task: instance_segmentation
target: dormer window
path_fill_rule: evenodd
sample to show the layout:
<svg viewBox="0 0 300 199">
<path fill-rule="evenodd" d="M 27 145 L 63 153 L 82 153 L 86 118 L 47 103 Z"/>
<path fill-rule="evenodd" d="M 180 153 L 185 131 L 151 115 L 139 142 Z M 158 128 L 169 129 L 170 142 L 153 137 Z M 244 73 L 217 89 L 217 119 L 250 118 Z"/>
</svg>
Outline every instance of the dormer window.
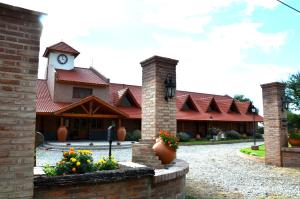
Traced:
<svg viewBox="0 0 300 199">
<path fill-rule="evenodd" d="M 184 111 L 194 111 L 198 112 L 198 110 L 191 97 L 192 96 L 188 96 L 186 99 L 185 103 L 183 104 L 181 110 Z"/>
<path fill-rule="evenodd" d="M 135 104 L 131 98 L 127 95 L 126 94 L 123 98 L 122 96 L 121 102 L 120 100 L 119 106 L 126 107 L 134 107 L 135 105 Z"/>
<path fill-rule="evenodd" d="M 234 101 L 233 101 L 230 107 L 229 112 L 230 113 L 240 113 L 240 112 L 237 107 Z"/>
<path fill-rule="evenodd" d="M 207 112 L 221 112 L 215 100 L 214 101 L 214 97 L 211 101 L 211 102 L 208 107 Z"/>
<path fill-rule="evenodd" d="M 73 87 L 73 98 L 84 98 L 92 95 L 93 93 L 93 92 L 91 88 L 87 88 Z"/>
</svg>

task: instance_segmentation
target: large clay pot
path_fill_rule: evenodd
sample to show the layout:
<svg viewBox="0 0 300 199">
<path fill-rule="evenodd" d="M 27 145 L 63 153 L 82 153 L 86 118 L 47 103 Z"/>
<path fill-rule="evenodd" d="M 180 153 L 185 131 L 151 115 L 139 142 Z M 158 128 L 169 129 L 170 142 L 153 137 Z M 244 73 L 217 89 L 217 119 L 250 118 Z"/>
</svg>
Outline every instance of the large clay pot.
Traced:
<svg viewBox="0 0 300 199">
<path fill-rule="evenodd" d="M 117 137 L 118 141 L 124 141 L 126 136 L 126 131 L 125 127 L 120 127 L 117 132 Z"/>
<path fill-rule="evenodd" d="M 68 133 L 68 132 L 67 128 L 63 125 L 62 125 L 58 128 L 57 133 L 57 140 L 61 142 L 62 142 L 66 141 Z"/>
<path fill-rule="evenodd" d="M 298 138 L 288 138 L 288 142 L 294 147 L 300 147 L 300 139 Z"/>
<path fill-rule="evenodd" d="M 164 141 L 160 139 L 160 140 L 153 145 L 153 150 L 154 150 L 156 154 L 159 158 L 161 160 L 162 164 L 170 164 L 176 157 L 176 151 L 164 144 L 166 143 L 162 142 Z"/>
</svg>

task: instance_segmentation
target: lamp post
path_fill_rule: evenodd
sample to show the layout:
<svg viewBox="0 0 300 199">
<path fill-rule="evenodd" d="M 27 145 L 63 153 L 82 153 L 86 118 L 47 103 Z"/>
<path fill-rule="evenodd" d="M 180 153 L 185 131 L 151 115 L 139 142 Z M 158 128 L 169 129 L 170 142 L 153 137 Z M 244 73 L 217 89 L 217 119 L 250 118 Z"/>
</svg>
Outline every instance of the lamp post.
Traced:
<svg viewBox="0 0 300 199">
<path fill-rule="evenodd" d="M 256 146 L 256 135 L 255 120 L 255 115 L 257 114 L 257 110 L 255 106 L 252 104 L 251 109 L 251 111 L 253 115 L 253 135 L 254 145 L 252 146 L 251 147 L 252 150 L 258 150 L 259 148 L 259 146 Z"/>
<path fill-rule="evenodd" d="M 107 139 L 109 143 L 109 159 L 111 159 L 111 152 L 113 137 L 114 129 L 115 125 L 113 122 L 112 125 L 108 127 L 107 132 Z"/>
<path fill-rule="evenodd" d="M 172 75 L 170 74 L 171 73 L 167 74 L 167 76 L 164 83 L 165 83 L 165 100 L 168 101 L 168 100 L 173 98 L 175 95 L 176 88 L 176 84 L 173 79 Z"/>
</svg>

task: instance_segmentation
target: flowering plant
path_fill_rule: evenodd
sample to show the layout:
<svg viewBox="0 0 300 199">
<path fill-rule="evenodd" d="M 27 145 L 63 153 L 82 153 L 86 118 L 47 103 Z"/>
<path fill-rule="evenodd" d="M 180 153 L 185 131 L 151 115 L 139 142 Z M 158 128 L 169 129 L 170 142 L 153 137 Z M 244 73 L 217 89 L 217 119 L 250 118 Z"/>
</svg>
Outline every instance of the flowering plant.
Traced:
<svg viewBox="0 0 300 199">
<path fill-rule="evenodd" d="M 178 138 L 174 135 L 169 132 L 164 130 L 160 130 L 159 136 L 162 141 L 163 141 L 165 145 L 176 151 L 178 147 Z"/>
<path fill-rule="evenodd" d="M 93 164 L 92 152 L 88 150 L 81 150 L 75 151 L 74 148 L 69 148 L 71 149 L 67 152 L 63 152 L 63 159 L 57 163 L 55 169 L 56 169 L 56 173 L 57 175 L 61 175 L 77 173 L 85 173 L 95 171 L 95 168 Z"/>
<path fill-rule="evenodd" d="M 109 159 L 109 157 L 104 157 L 101 159 L 96 163 L 95 164 L 96 168 L 101 171 L 102 170 L 114 170 L 118 168 L 118 163 L 114 157 L 112 155 Z"/>
</svg>

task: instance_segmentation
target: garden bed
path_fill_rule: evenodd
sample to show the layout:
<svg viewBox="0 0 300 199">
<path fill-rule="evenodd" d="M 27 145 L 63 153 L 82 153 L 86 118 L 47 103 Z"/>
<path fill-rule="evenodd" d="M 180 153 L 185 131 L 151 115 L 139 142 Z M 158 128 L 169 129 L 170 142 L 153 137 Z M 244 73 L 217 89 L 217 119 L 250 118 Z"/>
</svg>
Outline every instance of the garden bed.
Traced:
<svg viewBox="0 0 300 199">
<path fill-rule="evenodd" d="M 180 142 L 179 144 L 184 146 L 185 145 L 208 145 L 221 144 L 225 144 L 240 143 L 249 142 L 253 142 L 253 139 L 239 139 L 237 140 L 221 140 L 217 141 L 203 140 L 194 140 L 186 142 Z M 263 141 L 265 140 L 261 139 L 257 139 L 256 141 L 258 142 Z"/>
</svg>

